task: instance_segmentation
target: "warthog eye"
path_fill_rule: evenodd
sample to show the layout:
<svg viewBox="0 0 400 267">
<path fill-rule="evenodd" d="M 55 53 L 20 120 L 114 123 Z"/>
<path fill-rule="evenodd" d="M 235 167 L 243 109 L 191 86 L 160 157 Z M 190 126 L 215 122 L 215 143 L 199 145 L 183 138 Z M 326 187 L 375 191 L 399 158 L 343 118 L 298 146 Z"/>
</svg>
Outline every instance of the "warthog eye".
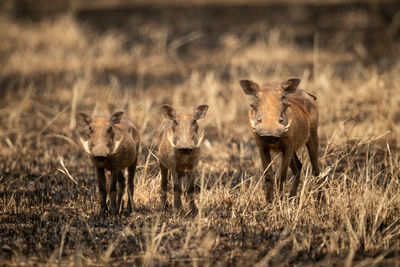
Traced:
<svg viewBox="0 0 400 267">
<path fill-rule="evenodd" d="M 108 130 L 107 128 L 108 133 L 112 133 L 113 131 L 113 130 L 112 126 L 109 126 Z"/>
<path fill-rule="evenodd" d="M 176 121 L 174 118 L 173 123 L 174 125 L 178 125 L 177 119 Z"/>
<path fill-rule="evenodd" d="M 289 100 L 287 98 L 284 94 L 281 98 L 282 103 L 286 106 L 289 106 L 291 104 L 287 101 Z"/>
<path fill-rule="evenodd" d="M 196 126 L 197 125 L 197 121 L 195 120 L 193 120 L 192 123 L 193 126 Z"/>
<path fill-rule="evenodd" d="M 253 103 L 249 105 L 255 110 L 257 109 L 258 105 L 258 103 Z"/>
<path fill-rule="evenodd" d="M 89 127 L 87 134 L 89 135 L 93 134 L 93 128 L 91 127 Z"/>
</svg>

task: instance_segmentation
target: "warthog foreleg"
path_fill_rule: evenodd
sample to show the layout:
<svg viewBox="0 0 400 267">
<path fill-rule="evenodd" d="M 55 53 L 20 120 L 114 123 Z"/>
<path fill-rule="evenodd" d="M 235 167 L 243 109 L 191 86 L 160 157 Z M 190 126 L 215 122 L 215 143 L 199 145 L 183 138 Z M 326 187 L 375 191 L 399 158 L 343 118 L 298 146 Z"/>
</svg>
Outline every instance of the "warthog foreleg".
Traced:
<svg viewBox="0 0 400 267">
<path fill-rule="evenodd" d="M 283 149 L 282 152 L 282 161 L 280 170 L 280 174 L 278 180 L 278 185 L 280 193 L 284 192 L 283 191 L 283 187 L 285 183 L 287 177 L 287 173 L 288 169 L 293 157 L 294 152 L 292 150 L 288 149 Z"/>
<path fill-rule="evenodd" d="M 297 153 L 294 153 L 291 160 L 290 167 L 294 175 L 294 177 L 292 187 L 290 193 L 290 197 L 292 197 L 296 195 L 298 186 L 299 185 L 300 177 L 302 166 L 302 164 L 296 154 Z"/>
<path fill-rule="evenodd" d="M 118 184 L 117 201 L 116 200 L 117 205 L 117 209 L 118 211 L 122 210 L 121 204 L 124 192 L 125 192 L 125 178 L 123 172 L 119 172 L 117 184 Z"/>
<path fill-rule="evenodd" d="M 161 177 L 161 204 L 164 209 L 168 208 L 167 207 L 167 202 L 166 197 L 167 199 L 168 181 L 168 169 L 160 163 Z"/>
<path fill-rule="evenodd" d="M 271 175 L 271 168 L 270 164 L 271 162 L 270 149 L 269 147 L 264 145 L 260 150 L 260 155 L 262 163 L 263 169 L 264 189 L 266 196 L 266 200 L 267 202 L 271 202 L 273 197 L 273 192 L 274 182 Z"/>
<path fill-rule="evenodd" d="M 100 194 L 100 203 L 101 207 L 99 215 L 102 216 L 104 216 L 107 209 L 107 205 L 106 202 L 107 196 L 106 181 L 104 168 L 96 168 L 96 176 L 98 183 Z"/>
<path fill-rule="evenodd" d="M 137 164 L 137 160 L 135 160 L 128 168 L 128 212 L 130 213 L 133 211 L 134 207 L 134 203 L 133 199 L 134 193 L 134 181 Z"/>
<path fill-rule="evenodd" d="M 181 206 L 182 208 L 181 197 L 181 178 L 176 171 L 173 171 L 172 175 L 173 177 L 173 181 L 174 199 L 174 209 L 176 213 L 180 212 Z"/>
<path fill-rule="evenodd" d="M 313 170 L 314 177 L 315 176 L 319 176 L 320 170 L 319 172 L 318 153 L 318 146 L 319 148 L 318 135 L 316 128 L 315 130 L 312 130 L 310 134 L 310 138 L 306 145 L 309 153 L 310 160 Z M 318 200 L 320 200 L 321 199 L 323 191 L 321 187 L 318 191 Z M 322 181 L 318 180 L 317 185 L 319 188 Z"/>
<path fill-rule="evenodd" d="M 195 180 L 195 176 L 192 174 L 194 173 L 191 173 L 187 175 L 186 179 L 188 179 L 188 182 L 187 195 L 191 212 L 192 215 L 196 215 L 198 212 L 198 210 L 195 204 L 194 200 Z"/>
<path fill-rule="evenodd" d="M 118 213 L 117 200 L 116 202 L 117 194 L 116 189 L 119 176 L 123 174 L 119 171 L 115 170 L 112 171 L 111 172 L 111 176 L 109 192 L 110 196 L 111 208 L 111 212 L 113 216 L 116 216 Z"/>
</svg>

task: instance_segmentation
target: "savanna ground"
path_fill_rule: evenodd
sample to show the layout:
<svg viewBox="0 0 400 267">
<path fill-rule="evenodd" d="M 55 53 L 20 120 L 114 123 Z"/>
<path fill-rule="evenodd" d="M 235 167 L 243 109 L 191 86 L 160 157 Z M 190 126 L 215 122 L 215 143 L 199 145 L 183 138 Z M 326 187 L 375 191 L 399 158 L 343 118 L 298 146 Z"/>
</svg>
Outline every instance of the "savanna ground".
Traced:
<svg viewBox="0 0 400 267">
<path fill-rule="evenodd" d="M 75 7 L 66 12 L 36 5 L 26 6 L 30 1 L 4 2 L 0 18 L 0 159 L 0 260 L 2 265 L 54 264 L 71 265 L 256 265 L 386 265 L 399 265 L 400 249 L 399 143 L 400 139 L 400 11 L 400 5 L 395 2 L 364 1 L 323 4 L 295 4 L 239 5 L 131 6 Z M 326 202 L 320 205 L 313 194 L 316 189 L 306 151 L 298 152 L 304 164 L 297 201 L 276 198 L 270 205 L 265 202 L 262 186 L 259 156 L 247 122 L 248 101 L 238 83 L 238 79 L 249 78 L 259 82 L 280 81 L 291 77 L 301 77 L 300 87 L 318 96 L 320 111 L 320 165 L 325 187 Z M 120 109 L 137 124 L 142 136 L 142 148 L 136 177 L 134 214 L 127 216 L 99 218 L 99 196 L 94 173 L 77 140 L 86 129 L 76 116 L 80 110 L 91 114 L 109 114 Z M 203 146 L 203 159 L 198 166 L 196 198 L 200 211 L 196 218 L 174 216 L 171 210 L 163 211 L 159 204 L 160 175 L 153 142 L 162 119 L 160 108 L 162 103 L 189 107 L 207 103 L 210 107 L 207 117 L 199 124 L 205 128 L 206 136 Z"/>
</svg>

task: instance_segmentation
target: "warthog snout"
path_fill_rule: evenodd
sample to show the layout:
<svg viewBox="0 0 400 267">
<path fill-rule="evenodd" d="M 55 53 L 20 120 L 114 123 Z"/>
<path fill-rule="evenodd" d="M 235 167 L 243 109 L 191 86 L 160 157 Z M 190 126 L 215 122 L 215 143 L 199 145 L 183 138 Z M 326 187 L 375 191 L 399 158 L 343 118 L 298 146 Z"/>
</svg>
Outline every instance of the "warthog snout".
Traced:
<svg viewBox="0 0 400 267">
<path fill-rule="evenodd" d="M 94 159 L 99 162 L 103 162 L 106 161 L 107 157 L 105 156 L 94 156 Z"/>
<path fill-rule="evenodd" d="M 267 135 L 261 135 L 260 137 L 262 141 L 269 144 L 273 144 L 279 141 L 280 137 L 279 136 Z"/>
<path fill-rule="evenodd" d="M 286 133 L 285 128 L 286 127 L 276 127 L 279 129 L 269 129 L 265 127 L 263 127 L 265 126 L 261 124 L 253 128 L 254 133 L 258 136 L 265 142 L 270 141 L 267 143 L 272 143 L 276 142 Z"/>
<path fill-rule="evenodd" d="M 266 130 L 263 124 L 260 124 L 253 128 L 254 132 L 259 136 L 262 141 L 266 143 L 271 144 L 278 142 L 282 136 L 284 136 L 289 129 L 290 125 L 291 125 L 291 121 L 286 125 L 277 125 L 276 129 L 268 129 Z"/>
<path fill-rule="evenodd" d="M 191 148 L 179 148 L 177 149 L 179 153 L 186 155 L 188 155 L 192 153 L 193 151 L 193 149 Z"/>
</svg>

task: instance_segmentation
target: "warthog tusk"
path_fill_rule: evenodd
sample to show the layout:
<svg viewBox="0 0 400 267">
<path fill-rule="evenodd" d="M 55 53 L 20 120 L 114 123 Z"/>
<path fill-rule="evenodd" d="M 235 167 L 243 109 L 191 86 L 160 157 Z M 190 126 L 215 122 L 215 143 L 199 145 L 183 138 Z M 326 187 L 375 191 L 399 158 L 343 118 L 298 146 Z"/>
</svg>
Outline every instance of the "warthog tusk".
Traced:
<svg viewBox="0 0 400 267">
<path fill-rule="evenodd" d="M 255 124 L 254 120 L 250 120 L 250 123 L 253 130 L 255 130 Z"/>
<path fill-rule="evenodd" d="M 86 153 L 87 152 L 88 154 L 92 154 L 91 153 L 89 149 L 89 145 L 87 140 L 86 142 L 83 138 L 80 138 L 80 141 Z"/>
<path fill-rule="evenodd" d="M 172 147 L 175 148 L 175 145 L 173 141 L 173 137 L 171 133 L 168 133 L 167 136 L 167 138 Z"/>
<path fill-rule="evenodd" d="M 196 147 L 199 147 L 201 144 L 204 138 L 204 130 L 203 128 L 202 132 L 199 137 L 198 141 L 196 145 Z"/>
<path fill-rule="evenodd" d="M 117 141 L 115 143 L 114 148 L 112 152 L 112 154 L 116 153 L 122 141 L 123 137 L 122 137 Z"/>
<path fill-rule="evenodd" d="M 290 119 L 288 123 L 285 127 L 285 132 L 287 132 L 288 131 L 292 121 L 292 119 Z"/>
</svg>

